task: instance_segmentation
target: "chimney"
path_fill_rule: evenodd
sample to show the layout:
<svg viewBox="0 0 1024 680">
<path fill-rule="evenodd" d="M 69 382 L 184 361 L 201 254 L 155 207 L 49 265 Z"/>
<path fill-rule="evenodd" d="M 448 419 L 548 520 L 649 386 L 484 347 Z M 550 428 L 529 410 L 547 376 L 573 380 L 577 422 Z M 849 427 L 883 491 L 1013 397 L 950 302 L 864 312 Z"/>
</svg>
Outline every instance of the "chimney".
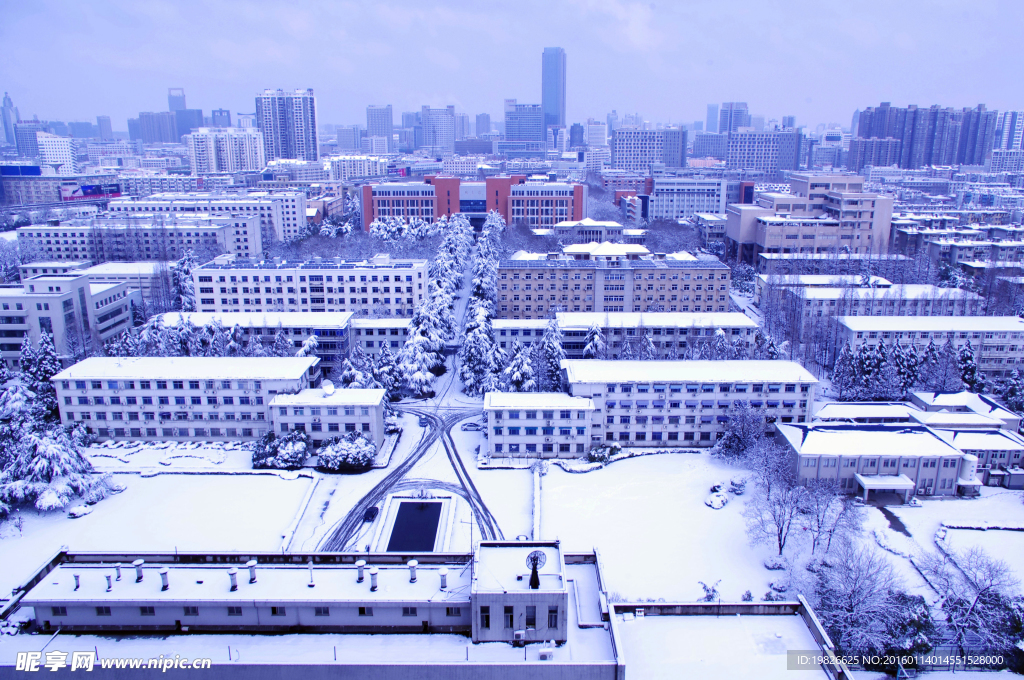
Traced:
<svg viewBox="0 0 1024 680">
<path fill-rule="evenodd" d="M 135 567 L 136 573 L 136 583 L 142 582 L 143 578 L 143 573 L 142 566 L 144 563 L 144 559 L 137 559 L 131 564 Z"/>
<path fill-rule="evenodd" d="M 250 577 L 249 579 L 249 583 L 252 584 L 256 583 L 256 572 L 257 560 L 254 559 L 247 562 L 245 566 L 248 568 Z"/>
<path fill-rule="evenodd" d="M 378 588 L 378 567 L 372 567 L 369 571 L 370 576 L 371 580 L 371 592 L 376 592 Z"/>
<path fill-rule="evenodd" d="M 444 591 L 447 587 L 447 581 L 448 569 L 443 567 L 439 571 L 441 582 L 440 590 Z"/>
<path fill-rule="evenodd" d="M 75 591 L 79 590 L 80 586 L 80 578 L 79 574 L 74 574 L 75 587 L 74 589 Z"/>
<path fill-rule="evenodd" d="M 357 567 L 357 583 L 362 583 L 364 580 L 364 569 L 366 564 L 366 560 L 360 559 L 355 562 L 355 566 Z"/>
<path fill-rule="evenodd" d="M 112 579 L 111 575 L 106 575 L 107 586 L 106 591 L 107 592 L 111 592 L 112 590 Z"/>
<path fill-rule="evenodd" d="M 116 578 L 115 580 L 120 581 L 121 579 L 121 571 L 122 565 L 119 563 L 115 564 Z"/>
<path fill-rule="evenodd" d="M 237 577 L 237 568 L 232 567 L 227 572 L 229 576 L 231 584 L 230 589 L 233 592 L 238 590 Z"/>
<path fill-rule="evenodd" d="M 412 558 L 407 564 L 409 568 L 410 572 L 410 583 L 416 583 L 417 579 L 416 573 L 416 569 L 418 565 L 418 561 Z"/>
<path fill-rule="evenodd" d="M 167 591 L 169 588 L 169 584 L 168 575 L 169 571 L 167 567 L 162 567 L 159 571 L 162 582 L 161 591 Z"/>
</svg>

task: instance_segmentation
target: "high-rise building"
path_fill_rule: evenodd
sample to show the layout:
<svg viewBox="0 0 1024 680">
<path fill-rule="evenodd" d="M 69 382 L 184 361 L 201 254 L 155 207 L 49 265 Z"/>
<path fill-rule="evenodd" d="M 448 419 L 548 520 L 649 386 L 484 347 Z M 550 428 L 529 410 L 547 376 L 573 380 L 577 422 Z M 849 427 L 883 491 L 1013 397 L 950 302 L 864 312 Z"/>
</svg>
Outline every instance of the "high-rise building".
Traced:
<svg viewBox="0 0 1024 680">
<path fill-rule="evenodd" d="M 4 137 L 5 142 L 12 145 L 16 143 L 16 139 L 14 126 L 19 120 L 19 113 L 12 100 L 7 92 L 5 92 L 0 111 L 0 123 L 2 123 L 2 129 L 0 129 Z"/>
<path fill-rule="evenodd" d="M 171 143 L 176 143 L 180 141 L 180 137 L 177 133 L 176 112 L 140 112 L 138 120 L 141 138 L 144 144 Z"/>
<path fill-rule="evenodd" d="M 749 170 L 763 172 L 768 180 L 777 181 L 781 178 L 781 170 L 799 170 L 802 141 L 802 135 L 794 130 L 787 132 L 733 132 L 728 135 L 727 156 L 727 170 Z"/>
<path fill-rule="evenodd" d="M 176 137 L 175 142 L 179 141 L 184 135 L 189 134 L 192 130 L 200 128 L 204 126 L 204 121 L 203 114 L 201 109 L 182 109 L 174 111 L 176 130 Z"/>
<path fill-rule="evenodd" d="M 455 126 L 455 141 L 463 141 L 471 136 L 469 115 L 464 113 L 457 113 L 454 120 Z"/>
<path fill-rule="evenodd" d="M 337 146 L 339 150 L 353 151 L 360 150 L 361 142 L 361 132 L 358 125 L 350 126 L 337 126 L 336 133 Z"/>
<path fill-rule="evenodd" d="M 791 115 L 787 115 L 782 117 L 782 129 L 792 129 L 796 127 L 796 117 Z"/>
<path fill-rule="evenodd" d="M 566 54 L 563 48 L 557 47 L 549 47 L 543 49 L 542 60 L 542 97 L 543 123 L 544 127 L 566 125 Z"/>
<path fill-rule="evenodd" d="M 616 110 L 612 110 L 612 113 L 607 114 L 606 119 L 607 127 L 606 134 L 609 135 L 619 126 L 619 118 Z"/>
<path fill-rule="evenodd" d="M 719 104 L 707 104 L 707 113 L 706 122 L 707 132 L 712 133 L 718 133 L 719 113 Z"/>
<path fill-rule="evenodd" d="M 386 148 L 384 153 L 389 153 L 395 151 L 393 137 L 393 114 L 391 105 L 382 106 L 370 105 L 366 109 L 367 123 L 367 137 L 377 137 L 386 139 Z"/>
<path fill-rule="evenodd" d="M 36 136 L 39 159 L 42 164 L 53 168 L 57 175 L 71 175 L 79 172 L 78 156 L 78 145 L 75 139 L 55 135 L 45 132 L 36 132 Z"/>
<path fill-rule="evenodd" d="M 865 166 L 880 167 L 888 167 L 899 164 L 901 144 L 900 140 L 893 138 L 856 138 L 849 141 L 849 152 L 846 164 L 847 169 L 859 173 Z"/>
<path fill-rule="evenodd" d="M 256 96 L 256 111 L 257 125 L 264 138 L 265 158 L 267 162 L 277 159 L 292 159 L 312 161 L 320 160 L 316 100 L 312 89 L 290 91 L 267 89 Z"/>
<path fill-rule="evenodd" d="M 926 109 L 912 105 L 905 108 L 891 106 L 890 102 L 883 102 L 877 107 L 869 107 L 860 113 L 857 123 L 857 137 L 865 139 L 898 139 L 901 144 L 899 167 L 910 169 L 931 166 L 956 164 L 983 165 L 996 141 L 997 111 L 987 111 L 985 105 L 957 110 L 934 105 Z"/>
<path fill-rule="evenodd" d="M 751 123 L 751 117 L 748 110 L 747 103 L 743 102 L 724 102 L 721 107 L 719 117 L 719 123 L 717 131 L 721 133 L 732 133 L 737 131 L 741 127 L 750 127 Z"/>
<path fill-rule="evenodd" d="M 101 140 L 113 140 L 113 135 L 110 116 L 97 116 L 97 123 L 98 133 Z"/>
<path fill-rule="evenodd" d="M 585 130 L 582 124 L 574 123 L 569 130 L 569 148 L 583 147 L 586 143 L 585 138 Z"/>
<path fill-rule="evenodd" d="M 491 119 L 490 114 L 486 113 L 476 114 L 476 126 L 475 133 L 478 138 L 488 134 L 491 132 Z"/>
<path fill-rule="evenodd" d="M 546 137 L 542 106 L 538 105 L 518 104 L 516 99 L 506 99 L 504 105 L 505 129 L 505 140 L 510 141 L 545 141 Z"/>
<path fill-rule="evenodd" d="M 256 128 L 200 128 L 183 137 L 190 156 L 192 174 L 197 176 L 223 172 L 260 171 L 265 167 L 263 135 Z"/>
<path fill-rule="evenodd" d="M 720 160 L 725 160 L 727 155 L 728 145 L 728 134 L 697 132 L 694 138 L 692 158 L 714 158 Z"/>
<path fill-rule="evenodd" d="M 401 114 L 402 118 L 402 122 L 401 127 L 403 128 L 410 129 L 421 124 L 420 119 L 420 112 L 404 112 Z"/>
<path fill-rule="evenodd" d="M 443 109 L 433 109 L 426 105 L 421 108 L 420 117 L 422 129 L 422 145 L 431 155 L 441 155 L 454 152 L 455 134 L 455 114 L 453 104 Z"/>
<path fill-rule="evenodd" d="M 606 124 L 593 119 L 588 119 L 585 131 L 585 140 L 587 145 L 591 147 L 604 147 L 608 145 L 608 128 Z"/>
<path fill-rule="evenodd" d="M 168 110 L 173 111 L 186 110 L 186 100 L 184 90 L 181 88 L 169 88 L 168 93 Z"/>
<path fill-rule="evenodd" d="M 39 157 L 39 149 L 37 139 L 37 132 L 47 132 L 46 128 L 42 123 L 34 121 L 35 122 L 18 122 L 14 124 L 14 133 L 18 156 L 24 158 L 35 158 Z"/>
<path fill-rule="evenodd" d="M 633 127 L 620 127 L 613 132 L 611 144 L 612 168 L 636 172 L 649 173 L 653 164 L 664 164 L 666 168 L 680 168 L 686 165 L 687 132 L 680 128 L 668 128 L 660 130 L 644 130 Z"/>
<path fill-rule="evenodd" d="M 211 111 L 211 122 L 213 127 L 217 127 L 228 128 L 232 127 L 231 122 L 231 114 L 229 110 L 225 109 L 215 109 Z"/>
</svg>

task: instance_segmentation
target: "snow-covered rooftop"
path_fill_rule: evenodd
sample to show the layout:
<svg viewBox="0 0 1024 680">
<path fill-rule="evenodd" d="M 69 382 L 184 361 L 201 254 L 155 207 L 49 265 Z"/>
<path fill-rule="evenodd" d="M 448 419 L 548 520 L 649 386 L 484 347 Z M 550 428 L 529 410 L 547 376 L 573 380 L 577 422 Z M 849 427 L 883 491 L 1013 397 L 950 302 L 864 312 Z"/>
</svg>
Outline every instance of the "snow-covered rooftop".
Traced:
<svg viewBox="0 0 1024 680">
<path fill-rule="evenodd" d="M 171 312 L 163 314 L 162 320 L 165 326 L 177 326 L 183 317 L 189 320 L 194 326 L 205 326 L 219 321 L 224 327 L 230 328 L 237 325 L 243 328 L 262 328 L 275 329 L 279 326 L 291 328 L 296 327 L 327 328 L 343 328 L 350 323 L 353 313 L 348 312 L 189 312 Z"/>
<path fill-rule="evenodd" d="M 567 220 L 559 222 L 554 225 L 557 228 L 567 228 L 575 226 L 615 228 L 622 228 L 623 225 L 614 221 L 601 221 L 590 218 L 584 218 L 578 221 Z"/>
<path fill-rule="evenodd" d="M 561 329 L 587 329 L 596 324 L 602 328 L 629 328 L 662 327 L 687 328 L 691 327 L 712 328 L 726 327 L 733 328 L 757 328 L 757 324 L 751 319 L 741 312 L 694 313 L 676 312 L 562 312 L 555 314 Z"/>
<path fill-rule="evenodd" d="M 100 295 L 116 287 L 124 285 L 122 282 L 98 282 L 98 283 L 89 283 L 91 295 L 95 296 Z"/>
<path fill-rule="evenodd" d="M 594 257 L 620 257 L 648 255 L 650 252 L 647 248 L 641 245 L 606 242 L 599 243 L 593 242 L 585 244 L 577 244 L 567 245 L 563 247 L 563 252 L 567 254 L 589 254 Z"/>
<path fill-rule="evenodd" d="M 134 357 L 130 358 L 110 357 L 91 357 L 61 371 L 53 377 L 52 381 L 83 379 L 241 379 L 270 380 L 292 380 L 301 378 L 304 373 L 319 363 L 319 357 L 276 357 L 256 358 L 234 357 Z"/>
<path fill-rule="evenodd" d="M 943 299 L 963 299 L 982 300 L 981 296 L 972 292 L 955 288 L 943 288 L 928 284 L 901 284 L 883 288 L 860 287 L 803 287 L 796 294 L 805 299 L 839 299 L 846 298 L 869 299 L 883 299 L 887 300 L 898 299 L 936 298 Z"/>
<path fill-rule="evenodd" d="M 121 276 L 125 275 L 132 276 L 152 276 L 158 273 L 162 267 L 168 267 L 170 263 L 155 261 L 133 261 L 131 262 L 106 262 L 82 269 L 81 272 L 90 276 L 115 275 Z"/>
<path fill-rule="evenodd" d="M 923 426 L 843 424 L 820 423 L 809 425 L 778 424 L 778 431 L 798 454 L 802 455 L 935 457 L 961 455 L 959 451 L 941 438 L 934 432 Z"/>
<path fill-rule="evenodd" d="M 991 430 L 987 431 L 971 430 L 951 430 L 938 432 L 940 436 L 962 451 L 1024 451 L 1024 440 L 1017 434 L 1004 430 Z"/>
<path fill-rule="evenodd" d="M 875 402 L 830 402 L 823 405 L 815 414 L 815 419 L 823 421 L 836 420 L 848 420 L 874 418 L 880 418 L 909 420 L 911 413 L 921 413 L 914 406 L 900 402 L 891 403 Z"/>
<path fill-rule="evenodd" d="M 761 382 L 780 383 L 784 382 L 817 383 L 817 379 L 798 363 L 789 361 L 751 360 L 717 361 L 642 361 L 565 359 L 561 363 L 569 383 L 607 383 L 666 382 Z"/>
<path fill-rule="evenodd" d="M 373 318 L 356 317 L 351 319 L 350 324 L 351 328 L 406 328 L 411 325 L 412 319 L 408 318 L 391 317 Z M 317 312 L 318 316 L 323 313 Z"/>
<path fill-rule="evenodd" d="M 525 542 L 520 545 L 502 544 L 489 546 L 487 542 L 482 542 L 476 550 L 472 592 L 504 592 L 522 590 L 529 590 L 531 567 L 527 565 L 527 558 L 531 553 L 539 551 L 545 555 L 545 563 L 537 569 L 541 582 L 539 591 L 565 591 L 567 587 L 564 577 L 561 552 L 558 542 Z"/>
<path fill-rule="evenodd" d="M 960 427 L 979 428 L 1001 428 L 1004 424 L 1002 420 L 971 411 L 965 412 L 956 412 L 940 411 L 934 412 L 913 410 L 910 414 L 910 418 L 916 422 L 938 429 L 948 429 Z"/>
<path fill-rule="evenodd" d="M 542 409 L 546 408 L 557 409 L 590 410 L 595 409 L 592 398 L 574 397 L 562 393 L 552 392 L 518 393 L 489 392 L 485 394 L 484 409 L 496 410 L 509 409 Z"/>
<path fill-rule="evenodd" d="M 1016 316 L 838 316 L 839 323 L 854 331 L 972 331 L 976 332 L 995 331 L 1024 331 L 1024 320 Z"/>
<path fill-rule="evenodd" d="M 781 286 L 821 286 L 825 287 L 832 286 L 852 285 L 857 286 L 863 284 L 863 277 L 859 275 L 811 275 L 759 274 L 757 278 L 763 283 Z M 885 287 L 893 285 L 890 281 L 878 276 L 871 276 L 868 284 L 877 287 Z"/>
<path fill-rule="evenodd" d="M 387 392 L 383 389 L 354 389 L 336 388 L 329 396 L 323 388 L 303 389 L 296 394 L 279 394 L 270 401 L 270 406 L 326 406 L 349 405 L 368 405 L 375 406 L 382 403 Z"/>
</svg>

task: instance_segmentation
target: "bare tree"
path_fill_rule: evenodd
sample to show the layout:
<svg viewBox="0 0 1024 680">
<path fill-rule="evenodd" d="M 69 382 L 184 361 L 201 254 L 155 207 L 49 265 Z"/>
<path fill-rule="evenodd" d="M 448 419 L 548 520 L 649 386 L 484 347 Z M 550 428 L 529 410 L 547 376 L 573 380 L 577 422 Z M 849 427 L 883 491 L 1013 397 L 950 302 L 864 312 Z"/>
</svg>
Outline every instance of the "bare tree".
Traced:
<svg viewBox="0 0 1024 680">
<path fill-rule="evenodd" d="M 836 478 L 811 480 L 806 486 L 807 492 L 805 506 L 807 529 L 811 537 L 812 554 L 816 553 L 820 547 L 826 556 L 831 550 L 833 541 L 836 537 L 846 537 L 859 532 L 862 519 L 862 514 L 853 497 L 843 493 Z"/>
<path fill-rule="evenodd" d="M 796 471 L 784 448 L 771 440 L 765 439 L 748 453 L 758 486 L 745 510 L 748 535 L 754 544 L 766 543 L 774 545 L 781 557 L 794 531 L 801 525 L 807 493 L 805 488 L 797 484 Z"/>
</svg>

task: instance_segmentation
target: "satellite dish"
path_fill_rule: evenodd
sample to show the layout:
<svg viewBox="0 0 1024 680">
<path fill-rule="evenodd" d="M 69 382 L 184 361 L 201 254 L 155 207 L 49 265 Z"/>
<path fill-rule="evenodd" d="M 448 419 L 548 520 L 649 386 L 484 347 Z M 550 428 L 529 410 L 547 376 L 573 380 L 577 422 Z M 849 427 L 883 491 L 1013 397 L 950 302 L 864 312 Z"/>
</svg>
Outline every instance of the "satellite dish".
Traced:
<svg viewBox="0 0 1024 680">
<path fill-rule="evenodd" d="M 326 397 L 333 395 L 335 391 L 335 387 L 332 381 L 325 379 L 322 383 L 321 387 Z"/>
<path fill-rule="evenodd" d="M 531 574 L 529 584 L 530 589 L 539 589 L 540 583 L 538 569 L 546 564 L 546 556 L 544 552 L 539 550 L 535 550 L 528 555 L 526 560 L 526 564 L 531 570 Z"/>
</svg>

